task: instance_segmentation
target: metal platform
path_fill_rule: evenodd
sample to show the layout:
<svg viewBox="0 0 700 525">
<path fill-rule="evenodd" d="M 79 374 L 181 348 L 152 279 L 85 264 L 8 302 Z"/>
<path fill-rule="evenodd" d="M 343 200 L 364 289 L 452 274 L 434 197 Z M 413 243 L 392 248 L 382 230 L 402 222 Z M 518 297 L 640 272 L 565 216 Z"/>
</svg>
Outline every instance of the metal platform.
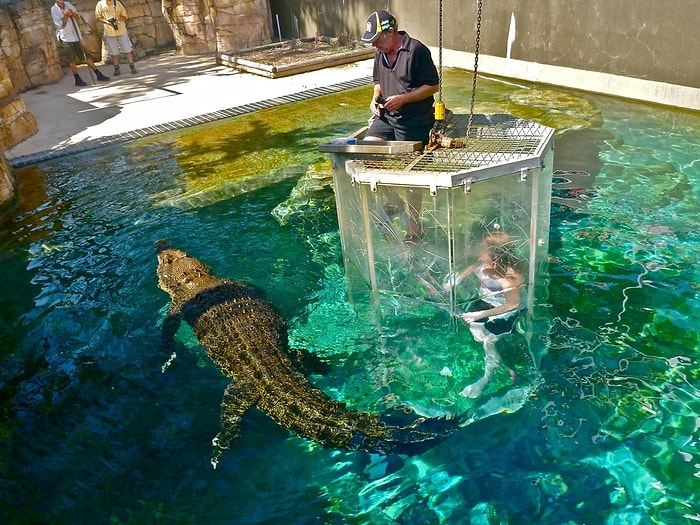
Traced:
<svg viewBox="0 0 700 525">
<path fill-rule="evenodd" d="M 436 188 L 449 188 L 503 175 L 542 167 L 541 159 L 553 140 L 554 130 L 545 126 L 508 115 L 474 115 L 469 128 L 469 115 L 454 115 L 443 134 L 447 137 L 457 139 L 464 145 L 454 148 L 440 148 L 427 152 L 413 146 L 420 143 L 404 143 L 383 142 L 376 145 L 370 141 L 360 141 L 355 145 L 322 145 L 321 151 L 347 154 L 352 158 L 346 162 L 345 169 L 354 182 L 371 184 L 406 185 Z"/>
</svg>

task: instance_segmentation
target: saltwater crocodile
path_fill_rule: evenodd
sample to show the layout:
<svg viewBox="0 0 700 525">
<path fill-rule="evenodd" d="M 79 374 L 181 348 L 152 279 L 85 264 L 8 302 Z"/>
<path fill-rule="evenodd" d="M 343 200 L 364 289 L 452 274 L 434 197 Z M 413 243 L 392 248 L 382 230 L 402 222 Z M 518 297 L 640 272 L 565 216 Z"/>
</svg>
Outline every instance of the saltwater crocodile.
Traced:
<svg viewBox="0 0 700 525">
<path fill-rule="evenodd" d="M 238 426 L 244 414 L 254 406 L 280 425 L 298 435 L 324 445 L 383 454 L 417 452 L 445 438 L 460 426 L 457 418 L 422 418 L 412 415 L 408 423 L 404 414 L 382 415 L 350 410 L 311 384 L 290 358 L 285 319 L 266 301 L 262 290 L 250 284 L 218 278 L 201 261 L 172 246 L 164 239 L 154 243 L 159 264 L 157 271 L 160 288 L 171 296 L 171 304 L 163 324 L 163 334 L 170 341 L 183 319 L 191 325 L 197 338 L 209 357 L 231 381 L 225 391 L 222 402 L 221 431 L 215 440 L 215 461 L 233 438 L 239 435 Z"/>
</svg>

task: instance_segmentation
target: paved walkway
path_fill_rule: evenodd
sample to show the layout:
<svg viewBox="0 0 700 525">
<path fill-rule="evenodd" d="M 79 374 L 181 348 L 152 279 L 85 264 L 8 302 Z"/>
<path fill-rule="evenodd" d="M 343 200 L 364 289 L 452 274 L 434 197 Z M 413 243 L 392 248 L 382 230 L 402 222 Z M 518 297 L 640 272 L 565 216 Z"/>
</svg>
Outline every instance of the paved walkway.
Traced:
<svg viewBox="0 0 700 525">
<path fill-rule="evenodd" d="M 132 76 L 127 68 L 122 68 L 122 75 L 93 85 L 86 66 L 79 67 L 81 77 L 90 85 L 82 88 L 75 87 L 72 75 L 66 75 L 57 84 L 40 87 L 22 94 L 27 108 L 37 119 L 39 132 L 4 153 L 14 168 L 101 146 L 130 140 L 148 135 L 186 127 L 282 104 L 369 84 L 372 72 L 372 59 L 277 79 L 266 78 L 217 65 L 213 57 L 177 55 L 173 53 L 150 57 L 136 63 L 138 73 Z M 109 65 L 98 66 L 105 75 L 111 76 L 113 68 Z"/>
</svg>

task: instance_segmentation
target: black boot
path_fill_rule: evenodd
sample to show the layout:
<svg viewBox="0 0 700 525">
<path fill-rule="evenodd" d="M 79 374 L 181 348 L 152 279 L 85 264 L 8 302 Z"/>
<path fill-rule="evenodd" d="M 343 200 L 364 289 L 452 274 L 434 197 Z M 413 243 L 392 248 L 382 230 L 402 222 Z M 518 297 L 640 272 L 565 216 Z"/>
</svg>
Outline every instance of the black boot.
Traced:
<svg viewBox="0 0 700 525">
<path fill-rule="evenodd" d="M 94 71 L 97 79 L 99 81 L 109 81 L 109 77 L 105 76 L 99 69 L 95 69 Z"/>
<path fill-rule="evenodd" d="M 137 72 L 137 71 L 133 63 L 131 63 L 130 65 L 129 63 L 130 69 L 131 74 L 136 74 Z"/>
<path fill-rule="evenodd" d="M 85 86 L 87 85 L 78 74 L 74 74 L 75 81 L 75 85 L 78 86 Z"/>
<path fill-rule="evenodd" d="M 114 69 L 113 76 L 117 76 L 121 74 L 120 71 L 120 66 L 118 65 L 114 65 Z"/>
</svg>

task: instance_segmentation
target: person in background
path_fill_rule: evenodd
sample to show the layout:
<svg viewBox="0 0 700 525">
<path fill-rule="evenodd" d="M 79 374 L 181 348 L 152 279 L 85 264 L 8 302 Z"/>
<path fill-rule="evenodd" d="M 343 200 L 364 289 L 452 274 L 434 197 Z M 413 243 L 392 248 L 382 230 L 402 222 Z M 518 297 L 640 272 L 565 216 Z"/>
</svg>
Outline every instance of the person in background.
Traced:
<svg viewBox="0 0 700 525">
<path fill-rule="evenodd" d="M 76 86 L 85 86 L 87 85 L 80 76 L 76 65 L 78 61 L 84 61 L 94 73 L 98 81 L 108 81 L 109 77 L 105 76 L 95 65 L 93 59 L 85 51 L 81 41 L 81 36 L 77 21 L 79 15 L 76 8 L 69 2 L 62 0 L 55 0 L 54 4 L 51 8 L 51 14 L 53 22 L 57 29 L 57 37 L 62 46 L 65 50 L 70 69 L 74 76 Z"/>
<path fill-rule="evenodd" d="M 516 258 L 510 248 L 511 240 L 508 234 L 500 232 L 486 236 L 482 242 L 479 260 L 446 282 L 443 287 L 448 290 L 462 282 L 466 277 L 473 274 L 479 280 L 480 290 L 478 299 L 471 304 L 468 311 L 460 315 L 461 320 L 467 323 L 476 341 L 482 342 L 485 354 L 484 358 L 485 366 L 484 376 L 474 383 L 467 386 L 459 394 L 465 397 L 477 398 L 490 381 L 496 368 L 501 366 L 501 359 L 495 344 L 503 335 L 511 332 L 520 313 L 524 309 L 525 295 L 525 280 L 526 268 L 525 262 Z M 508 368 L 511 379 L 515 381 L 515 372 Z"/>
<path fill-rule="evenodd" d="M 429 49 L 417 39 L 411 37 L 404 31 L 399 31 L 395 17 L 385 10 L 377 10 L 368 17 L 365 32 L 361 38 L 363 42 L 371 43 L 376 50 L 373 72 L 374 89 L 370 107 L 373 117 L 364 140 L 422 141 L 424 147 L 428 143 L 431 130 L 435 123 L 433 104 L 435 94 L 439 88 L 439 77 Z M 423 235 L 419 219 L 421 203 L 421 192 L 409 189 L 406 201 L 408 207 L 409 221 L 406 242 L 417 242 Z M 394 200 L 390 205 L 396 207 L 398 203 Z"/>
<path fill-rule="evenodd" d="M 127 13 L 122 3 L 118 0 L 101 0 L 96 4 L 95 11 L 96 19 L 104 25 L 104 38 L 108 51 L 111 56 L 114 67 L 113 75 L 117 76 L 121 74 L 119 62 L 120 49 L 123 52 L 129 65 L 131 74 L 136 74 L 137 71 L 134 65 L 133 52 L 133 47 L 126 27 Z"/>
</svg>

